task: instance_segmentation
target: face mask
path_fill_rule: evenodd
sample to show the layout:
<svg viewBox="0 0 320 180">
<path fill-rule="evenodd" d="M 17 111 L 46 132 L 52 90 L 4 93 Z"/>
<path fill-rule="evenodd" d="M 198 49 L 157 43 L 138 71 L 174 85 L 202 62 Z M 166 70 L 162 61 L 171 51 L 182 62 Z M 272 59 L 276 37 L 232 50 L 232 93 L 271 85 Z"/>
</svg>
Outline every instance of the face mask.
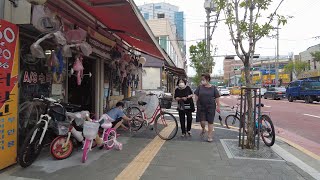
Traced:
<svg viewBox="0 0 320 180">
<path fill-rule="evenodd" d="M 179 88 L 184 88 L 185 86 L 185 84 L 183 83 L 179 83 L 178 87 L 179 85 Z"/>
<path fill-rule="evenodd" d="M 207 85 L 207 81 L 206 80 L 202 80 L 201 83 L 203 85 Z"/>
</svg>

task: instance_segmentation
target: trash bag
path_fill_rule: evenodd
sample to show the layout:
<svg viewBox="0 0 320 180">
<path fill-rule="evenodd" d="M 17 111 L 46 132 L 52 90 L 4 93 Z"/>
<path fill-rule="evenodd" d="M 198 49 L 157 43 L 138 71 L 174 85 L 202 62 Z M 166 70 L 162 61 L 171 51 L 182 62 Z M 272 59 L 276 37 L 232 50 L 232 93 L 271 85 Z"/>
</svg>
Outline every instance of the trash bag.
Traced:
<svg viewBox="0 0 320 180">
<path fill-rule="evenodd" d="M 90 56 L 90 55 L 92 52 L 92 48 L 87 42 L 83 42 L 80 44 L 80 48 L 82 52 L 85 56 Z"/>
<path fill-rule="evenodd" d="M 75 44 L 80 43 L 86 40 L 87 34 L 87 32 L 81 29 L 76 29 L 72 30 L 68 30 L 65 34 L 66 39 L 69 45 L 70 44 Z"/>
<path fill-rule="evenodd" d="M 64 45 L 62 51 L 63 56 L 66 57 L 72 57 L 72 53 L 71 48 L 73 45 Z"/>
<path fill-rule="evenodd" d="M 53 32 L 56 42 L 61 45 L 65 45 L 67 42 L 67 40 L 66 39 L 61 31 L 58 31 L 54 33 Z"/>
<path fill-rule="evenodd" d="M 60 21 L 56 18 L 55 17 L 50 10 L 46 6 L 40 5 L 35 5 L 34 7 L 33 5 L 32 19 L 32 23 L 35 28 L 41 32 L 51 32 L 59 30 L 59 29 L 61 25 Z"/>
<path fill-rule="evenodd" d="M 31 53 L 33 57 L 38 58 L 45 58 L 45 56 L 43 48 L 36 42 L 32 44 L 30 48 Z"/>
</svg>

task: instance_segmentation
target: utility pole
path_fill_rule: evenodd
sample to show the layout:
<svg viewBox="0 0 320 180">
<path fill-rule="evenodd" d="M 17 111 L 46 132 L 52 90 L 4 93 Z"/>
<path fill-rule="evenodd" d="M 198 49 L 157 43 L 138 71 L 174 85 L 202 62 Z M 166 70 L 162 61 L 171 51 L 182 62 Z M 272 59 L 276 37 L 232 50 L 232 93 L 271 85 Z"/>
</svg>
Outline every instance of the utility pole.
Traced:
<svg viewBox="0 0 320 180">
<path fill-rule="evenodd" d="M 206 48 L 207 60 L 206 67 L 209 68 L 210 64 L 211 57 L 209 56 L 211 56 L 210 47 L 210 43 L 211 39 L 210 34 L 210 14 L 211 10 L 210 9 L 206 9 L 207 19 L 207 31 L 206 36 L 207 34 L 206 41 Z M 211 73 L 211 69 L 210 71 L 211 67 L 209 70 L 210 72 L 208 73 Z"/>
<path fill-rule="evenodd" d="M 206 62 L 204 63 L 206 67 L 205 68 L 207 72 L 212 73 L 212 60 L 210 48 L 211 45 L 210 40 L 211 42 L 211 38 L 210 27 L 211 29 L 210 23 L 211 25 L 210 16 L 211 12 L 216 10 L 216 6 L 213 0 L 205 0 L 204 5 L 204 7 L 206 11 L 206 16 L 207 20 L 206 25 L 206 58 Z"/>
<path fill-rule="evenodd" d="M 275 66 L 275 86 L 279 85 L 278 84 L 279 78 L 279 24 L 278 22 L 277 29 L 277 56 Z"/>
</svg>

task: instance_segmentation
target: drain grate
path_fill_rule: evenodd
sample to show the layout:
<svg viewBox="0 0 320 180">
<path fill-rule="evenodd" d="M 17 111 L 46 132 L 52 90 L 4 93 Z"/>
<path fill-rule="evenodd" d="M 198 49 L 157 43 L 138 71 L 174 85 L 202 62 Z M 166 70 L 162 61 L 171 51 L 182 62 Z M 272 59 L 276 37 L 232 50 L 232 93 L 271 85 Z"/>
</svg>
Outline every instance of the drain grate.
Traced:
<svg viewBox="0 0 320 180">
<path fill-rule="evenodd" d="M 260 160 L 279 161 L 284 161 L 282 158 L 269 147 L 265 146 L 262 142 L 260 145 L 260 149 L 258 150 L 253 150 L 243 149 L 240 147 L 238 147 L 238 140 L 236 139 L 222 139 L 220 140 L 229 158 L 242 159 L 253 159 Z"/>
</svg>

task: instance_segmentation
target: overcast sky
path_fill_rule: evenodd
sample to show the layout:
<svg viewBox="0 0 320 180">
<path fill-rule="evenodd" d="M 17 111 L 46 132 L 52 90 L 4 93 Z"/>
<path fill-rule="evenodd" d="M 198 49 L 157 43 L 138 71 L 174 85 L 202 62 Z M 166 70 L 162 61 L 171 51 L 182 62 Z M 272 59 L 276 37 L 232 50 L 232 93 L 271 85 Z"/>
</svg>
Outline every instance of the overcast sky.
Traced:
<svg viewBox="0 0 320 180">
<path fill-rule="evenodd" d="M 279 14 L 293 16 L 294 18 L 288 20 L 288 24 L 280 28 L 280 36 L 279 47 L 280 55 L 288 55 L 291 51 L 296 55 L 305 50 L 309 47 L 320 43 L 320 39 L 316 39 L 312 37 L 320 36 L 320 22 L 317 20 L 320 16 L 320 0 L 284 0 L 284 1 L 279 10 Z M 204 0 L 134 0 L 137 5 L 141 5 L 145 3 L 160 2 L 166 2 L 178 6 L 180 10 L 185 12 L 186 34 L 187 48 L 192 45 L 196 44 L 197 40 L 204 38 L 204 30 L 203 26 L 206 19 L 206 15 L 203 6 Z M 234 48 L 230 40 L 230 37 L 228 29 L 222 20 L 218 25 L 213 35 L 212 46 L 218 48 L 217 55 L 234 55 L 235 53 Z M 275 56 L 276 39 L 263 38 L 259 41 L 257 45 L 256 53 L 265 56 Z M 213 74 L 223 74 L 223 58 L 215 58 L 216 64 Z M 279 0 L 274 0 L 273 6 L 270 10 L 274 10 L 276 5 L 281 1 Z M 188 70 L 188 75 L 192 75 L 195 73 L 190 67 Z M 189 52 L 187 56 L 189 58 Z"/>
</svg>

